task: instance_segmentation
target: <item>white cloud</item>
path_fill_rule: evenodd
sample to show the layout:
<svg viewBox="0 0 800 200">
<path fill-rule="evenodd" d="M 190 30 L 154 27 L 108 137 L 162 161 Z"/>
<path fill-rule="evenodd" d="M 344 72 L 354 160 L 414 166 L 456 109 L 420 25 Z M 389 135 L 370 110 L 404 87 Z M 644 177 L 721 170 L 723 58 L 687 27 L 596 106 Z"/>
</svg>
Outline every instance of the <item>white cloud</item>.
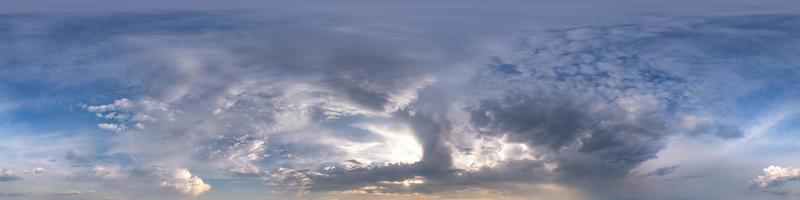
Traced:
<svg viewBox="0 0 800 200">
<path fill-rule="evenodd" d="M 252 137 L 242 136 L 241 137 L 225 138 L 233 143 L 229 146 L 219 147 L 219 149 L 214 150 L 209 153 L 210 158 L 218 160 L 233 173 L 241 175 L 256 175 L 260 173 L 259 167 L 252 162 L 264 159 L 265 140 Z"/>
<path fill-rule="evenodd" d="M 28 169 L 24 170 L 23 172 L 26 174 L 40 174 L 46 171 L 46 169 L 42 167 L 34 167 L 36 168 Z"/>
<path fill-rule="evenodd" d="M 69 191 L 62 193 L 61 194 L 61 195 L 68 196 L 73 196 L 82 194 L 82 192 L 78 190 L 69 190 Z"/>
<path fill-rule="evenodd" d="M 120 167 L 115 165 L 93 165 L 88 173 L 91 177 L 103 179 L 101 180 L 108 180 L 115 179 L 120 177 Z"/>
<path fill-rule="evenodd" d="M 509 141 L 507 136 L 503 136 L 498 138 L 492 137 L 480 137 L 474 141 L 469 148 L 465 149 L 465 151 L 458 151 L 454 153 L 454 167 L 471 171 L 475 171 L 485 167 L 494 167 L 503 163 L 506 162 L 518 160 L 537 160 L 534 149 L 530 148 L 527 144 L 521 143 L 514 143 Z"/>
<path fill-rule="evenodd" d="M 115 132 L 121 132 L 127 130 L 130 126 L 139 129 L 145 129 L 144 123 L 153 123 L 161 120 L 174 121 L 174 116 L 177 111 L 170 108 L 168 104 L 164 102 L 147 98 L 135 101 L 127 98 L 116 99 L 112 104 L 98 105 L 83 105 L 84 109 L 90 112 L 94 112 L 97 117 L 101 119 L 108 120 L 108 122 L 103 122 L 98 124 L 99 129 Z"/>
<path fill-rule="evenodd" d="M 172 189 L 182 194 L 193 196 L 197 196 L 211 189 L 211 185 L 207 184 L 198 176 L 193 176 L 189 170 L 184 168 L 153 166 L 142 167 L 134 168 L 131 172 L 132 175 L 139 175 L 157 183 L 160 187 Z"/>
<path fill-rule="evenodd" d="M 2 168 L 0 168 L 0 182 L 14 181 L 17 180 L 21 179 L 13 170 Z"/>
<path fill-rule="evenodd" d="M 207 184 L 200 178 L 191 174 L 187 169 L 180 168 L 169 171 L 166 175 L 161 178 L 164 178 L 161 183 L 161 186 L 173 189 L 181 193 L 193 196 L 197 196 L 211 189 L 211 185 Z"/>
<path fill-rule="evenodd" d="M 783 167 L 772 165 L 763 169 L 764 174 L 758 176 L 750 182 L 755 186 L 762 188 L 769 188 L 778 187 L 789 181 L 796 181 L 800 180 L 800 168 Z"/>
<path fill-rule="evenodd" d="M 100 113 L 118 110 L 127 111 L 133 108 L 133 103 L 130 99 L 124 98 L 116 100 L 113 103 L 104 105 L 86 106 L 85 105 L 85 109 L 91 112 Z"/>
<path fill-rule="evenodd" d="M 120 132 L 126 129 L 125 125 L 119 124 L 105 123 L 101 123 L 97 125 L 100 129 L 115 132 Z"/>
</svg>

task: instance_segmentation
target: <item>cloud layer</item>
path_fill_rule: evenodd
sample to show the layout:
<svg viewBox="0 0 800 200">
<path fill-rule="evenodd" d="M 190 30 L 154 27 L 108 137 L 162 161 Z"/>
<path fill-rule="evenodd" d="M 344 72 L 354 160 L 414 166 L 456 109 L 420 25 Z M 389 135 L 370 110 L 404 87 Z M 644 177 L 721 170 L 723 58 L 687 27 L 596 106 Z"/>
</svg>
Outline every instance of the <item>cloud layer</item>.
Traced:
<svg viewBox="0 0 800 200">
<path fill-rule="evenodd" d="M 0 40 L 8 44 L 0 48 L 0 74 L 0 100 L 10 96 L 16 101 L 0 105 L 0 111 L 13 115 L 1 119 L 46 133 L 0 143 L 0 159 L 18 171 L 0 167 L 0 184 L 43 183 L 57 185 L 72 183 L 77 187 L 55 191 L 15 186 L 0 190 L 0 194 L 56 194 L 79 196 L 158 199 L 187 197 L 217 199 L 231 194 L 260 196 L 267 193 L 288 198 L 365 197 L 453 197 L 461 192 L 494 198 L 498 196 L 554 199 L 547 194 L 563 194 L 564 199 L 629 199 L 652 193 L 652 199 L 672 199 L 677 197 L 650 191 L 646 187 L 707 176 L 725 176 L 700 170 L 703 165 L 688 161 L 660 159 L 665 153 L 687 141 L 708 145 L 707 150 L 723 155 L 754 139 L 773 126 L 755 130 L 747 122 L 768 111 L 759 106 L 779 101 L 796 102 L 797 89 L 786 87 L 800 83 L 796 57 L 800 19 L 797 15 L 749 15 L 655 19 L 626 24 L 576 26 L 486 34 L 459 33 L 464 27 L 446 31 L 414 19 L 384 21 L 344 14 L 282 15 L 224 11 L 12 15 L 0 17 Z M 771 166 L 750 182 L 759 189 L 775 188 L 798 178 L 798 169 Z M 691 161 L 694 155 L 679 155 Z M 644 187 L 628 187 L 637 182 Z M 41 150 L 27 149 L 34 144 Z"/>
</svg>

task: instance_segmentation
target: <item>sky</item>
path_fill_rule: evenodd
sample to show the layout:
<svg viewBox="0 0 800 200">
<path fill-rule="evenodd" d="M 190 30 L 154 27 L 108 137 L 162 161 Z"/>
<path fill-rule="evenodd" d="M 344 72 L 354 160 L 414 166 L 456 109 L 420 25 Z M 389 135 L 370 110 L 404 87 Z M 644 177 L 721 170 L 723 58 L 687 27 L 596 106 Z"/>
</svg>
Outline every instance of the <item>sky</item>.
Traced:
<svg viewBox="0 0 800 200">
<path fill-rule="evenodd" d="M 691 0 L 529 1 L 246 1 L 77 1 L 9 0 L 0 2 L 0 199 L 108 199 L 131 200 L 184 199 L 471 199 L 622 200 L 711 199 L 800 199 L 800 68 L 800 1 Z"/>
</svg>

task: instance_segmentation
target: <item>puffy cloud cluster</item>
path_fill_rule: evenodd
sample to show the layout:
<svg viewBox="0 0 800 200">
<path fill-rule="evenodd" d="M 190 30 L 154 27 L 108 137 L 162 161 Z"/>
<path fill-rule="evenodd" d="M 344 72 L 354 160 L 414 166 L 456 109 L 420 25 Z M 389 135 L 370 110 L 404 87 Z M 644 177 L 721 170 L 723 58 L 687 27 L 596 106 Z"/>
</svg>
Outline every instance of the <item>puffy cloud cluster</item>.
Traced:
<svg viewBox="0 0 800 200">
<path fill-rule="evenodd" d="M 189 195 L 196 196 L 205 192 L 211 189 L 210 185 L 204 183 L 203 180 L 196 176 L 192 176 L 190 172 L 186 169 L 179 169 L 174 171 L 171 176 L 161 182 L 161 186 L 171 188 L 183 194 L 187 194 Z"/>
<path fill-rule="evenodd" d="M 21 179 L 14 171 L 10 169 L 0 168 L 0 182 L 4 182 L 20 180 Z"/>
<path fill-rule="evenodd" d="M 97 117 L 108 122 L 99 123 L 98 126 L 101 129 L 119 133 L 132 127 L 138 129 L 144 129 L 146 123 L 153 123 L 162 120 L 175 121 L 174 117 L 176 110 L 169 108 L 167 104 L 163 102 L 150 99 L 145 99 L 134 101 L 127 98 L 116 99 L 113 103 L 102 105 L 82 105 L 88 112 L 94 112 Z"/>
<path fill-rule="evenodd" d="M 760 175 L 751 181 L 751 184 L 756 187 L 768 189 L 782 186 L 784 183 L 792 181 L 800 181 L 800 168 L 783 167 L 772 165 L 763 169 L 763 175 Z"/>
<path fill-rule="evenodd" d="M 188 169 L 182 168 L 172 168 L 156 166 L 146 166 L 140 167 L 131 170 L 131 175 L 142 176 L 148 178 L 150 178 L 161 187 L 172 189 L 182 194 L 197 196 L 211 189 L 211 185 L 205 183 L 201 178 L 192 175 Z"/>
<path fill-rule="evenodd" d="M 196 196 L 200 195 L 210 190 L 212 186 L 199 177 L 192 174 L 187 168 L 173 167 L 169 167 L 157 165 L 143 165 L 131 167 L 125 167 L 115 164 L 95 164 L 91 165 L 79 165 L 72 168 L 76 171 L 68 175 L 68 180 L 78 183 L 85 182 L 97 182 L 121 188 L 130 189 L 135 189 L 135 192 L 141 192 L 143 188 L 155 189 L 159 188 L 166 189 L 176 192 L 183 195 Z"/>
<path fill-rule="evenodd" d="M 21 180 L 23 179 L 23 175 L 38 175 L 45 172 L 46 170 L 45 168 L 41 167 L 33 167 L 35 168 L 28 169 L 24 169 L 21 174 L 14 170 L 6 168 L 0 168 L 0 182 L 8 182 Z"/>
<path fill-rule="evenodd" d="M 23 173 L 28 174 L 32 174 L 34 175 L 43 173 L 47 170 L 45 168 L 41 167 L 34 167 L 36 168 L 28 169 L 24 170 Z"/>
</svg>

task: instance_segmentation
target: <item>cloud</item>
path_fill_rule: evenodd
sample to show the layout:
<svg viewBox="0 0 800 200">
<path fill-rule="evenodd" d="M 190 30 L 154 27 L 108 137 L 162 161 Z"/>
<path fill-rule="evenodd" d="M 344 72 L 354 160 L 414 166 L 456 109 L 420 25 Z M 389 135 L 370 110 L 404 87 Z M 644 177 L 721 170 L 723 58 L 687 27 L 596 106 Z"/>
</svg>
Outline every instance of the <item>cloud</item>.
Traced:
<svg viewBox="0 0 800 200">
<path fill-rule="evenodd" d="M 80 150 L 73 149 L 68 151 L 67 151 L 64 157 L 64 159 L 80 164 L 87 164 L 95 161 L 96 157 L 96 155 L 92 153 L 88 153 L 80 151 Z"/>
<path fill-rule="evenodd" d="M 672 48 L 694 52 L 707 46 L 692 46 L 695 42 L 672 37 L 673 33 L 703 36 L 706 30 L 678 26 L 645 24 L 572 28 L 522 35 L 484 67 L 478 68 L 471 80 L 460 86 L 443 85 L 439 71 L 414 67 L 417 54 L 409 53 L 415 49 L 392 43 L 383 44 L 393 48 L 377 50 L 381 56 L 358 49 L 343 50 L 341 44 L 328 40 L 349 38 L 347 34 L 314 37 L 300 43 L 274 43 L 288 51 L 278 52 L 271 48 L 256 47 L 231 40 L 216 49 L 178 48 L 161 56 L 162 61 L 177 66 L 162 79 L 161 87 L 150 87 L 151 98 L 173 108 L 192 108 L 176 114 L 174 122 L 160 124 L 169 127 L 161 130 L 177 131 L 174 137 L 157 139 L 179 141 L 185 136 L 206 147 L 199 154 L 235 175 L 260 177 L 269 184 L 307 191 L 344 190 L 422 177 L 425 181 L 413 191 L 424 192 L 423 186 L 477 185 L 481 182 L 541 182 L 574 185 L 590 190 L 600 187 L 611 187 L 643 162 L 653 159 L 666 145 L 669 138 L 682 135 L 706 135 L 727 139 L 740 138 L 744 133 L 725 118 L 717 118 L 729 102 L 696 103 L 718 98 L 720 93 L 697 91 L 721 86 L 723 91 L 734 90 L 721 84 L 737 77 L 687 55 L 673 52 Z M 327 167 L 362 154 L 353 149 L 371 144 L 339 135 L 332 130 L 383 120 L 407 125 L 422 150 L 418 163 L 405 158 L 403 163 L 372 163 L 368 160 L 346 170 Z M 455 168 L 457 154 L 470 154 L 480 149 L 459 150 L 454 138 L 476 137 L 527 147 L 525 159 L 497 159 L 495 165 L 477 167 L 470 170 Z M 159 38 L 137 38 L 144 48 L 165 48 L 155 41 L 164 41 L 180 45 L 187 41 Z M 332 55 L 314 50 L 305 53 L 306 57 L 293 57 L 295 48 L 304 49 L 305 42 L 317 42 Z M 701 78 L 685 66 L 705 66 L 702 76 L 721 71 L 718 79 Z M 263 62 L 281 66 L 292 66 L 291 70 L 270 66 L 249 66 L 241 63 Z M 258 51 L 233 55 L 223 48 L 245 48 Z M 341 148 L 336 144 L 353 144 L 351 149 Z M 430 81 L 416 81 L 415 77 L 430 77 Z M 364 135 L 379 133 L 373 129 L 366 129 Z M 434 57 L 424 62 L 437 62 L 442 58 Z M 176 155 L 187 148 L 176 148 Z M 270 76 L 270 82 L 259 81 Z M 667 44 L 660 40 L 676 41 Z"/>
<path fill-rule="evenodd" d="M 104 181 L 109 182 L 120 181 L 119 179 L 126 177 L 127 173 L 127 170 L 120 166 L 116 164 L 100 164 L 90 165 L 87 163 L 82 163 L 74 167 L 73 172 L 68 175 L 68 179 L 74 181 Z"/>
<path fill-rule="evenodd" d="M 63 193 L 58 194 L 60 195 L 63 196 L 74 196 L 81 195 L 82 193 L 81 191 L 75 190 L 71 190 Z"/>
<path fill-rule="evenodd" d="M 134 103 L 130 100 L 126 98 L 122 98 L 122 99 L 115 100 L 114 102 L 110 104 L 104 105 L 84 106 L 87 111 L 98 113 L 102 113 L 119 110 L 126 111 L 133 109 L 134 105 Z"/>
<path fill-rule="evenodd" d="M 138 129 L 145 129 L 145 123 L 152 123 L 161 120 L 175 121 L 174 116 L 176 111 L 168 107 L 167 103 L 146 98 L 138 101 L 133 101 L 127 98 L 116 99 L 112 104 L 98 105 L 82 105 L 83 108 L 90 112 L 94 112 L 97 117 L 101 119 L 107 120 L 112 123 L 100 123 L 97 125 L 100 129 L 118 133 L 127 130 L 129 126 Z"/>
<path fill-rule="evenodd" d="M 197 196 L 211 189 L 211 185 L 205 183 L 201 178 L 194 176 L 185 168 L 170 168 L 155 166 L 145 166 L 132 169 L 131 174 L 136 176 L 140 176 L 153 179 L 154 183 L 157 183 L 160 187 L 172 189 L 182 194 L 193 196 Z"/>
<path fill-rule="evenodd" d="M 500 137 L 507 137 L 509 141 L 525 143 L 547 154 L 543 159 L 553 161 L 556 166 L 555 171 L 562 174 L 565 179 L 589 179 L 612 180 L 626 175 L 632 168 L 645 161 L 654 158 L 656 154 L 664 145 L 662 139 L 669 134 L 665 119 L 661 118 L 659 111 L 649 107 L 647 97 L 637 102 L 646 102 L 629 105 L 626 101 L 596 104 L 600 100 L 589 100 L 579 96 L 551 94 L 540 92 L 535 97 L 524 94 L 510 94 L 502 99 L 481 102 L 478 107 L 471 108 L 471 122 L 485 135 Z"/>
<path fill-rule="evenodd" d="M 101 129 L 114 132 L 120 132 L 127 128 L 126 126 L 119 124 L 103 123 L 98 124 L 98 126 Z"/>
<path fill-rule="evenodd" d="M 701 117 L 689 115 L 682 118 L 681 121 L 684 125 L 689 135 L 697 136 L 706 135 L 710 135 L 725 139 L 739 138 L 744 136 L 745 132 L 739 128 L 733 125 L 723 123 L 716 120 L 711 119 L 708 117 Z"/>
<path fill-rule="evenodd" d="M 22 193 L 0 193 L 0 197 L 21 197 L 26 195 Z"/>
<path fill-rule="evenodd" d="M 21 180 L 21 177 L 16 174 L 13 170 L 2 168 L 0 168 L 0 182 L 7 182 Z"/>
<path fill-rule="evenodd" d="M 301 193 L 306 193 L 310 186 L 313 182 L 309 176 L 321 175 L 309 170 L 298 170 L 287 168 L 278 168 L 278 169 L 267 172 L 265 174 L 262 178 L 268 183 L 279 187 L 285 190 L 295 191 Z"/>
<path fill-rule="evenodd" d="M 28 169 L 24 170 L 23 173 L 27 174 L 31 174 L 35 175 L 43 173 L 47 170 L 46 169 L 42 167 L 34 167 L 36 168 Z"/>
<path fill-rule="evenodd" d="M 773 189 L 781 186 L 787 182 L 796 181 L 800 180 L 800 169 L 796 168 L 775 166 L 776 165 L 772 165 L 763 169 L 764 174 L 757 177 L 751 181 L 752 186 L 764 189 Z"/>
<path fill-rule="evenodd" d="M 93 115 L 100 130 L 131 133 L 97 137 L 98 151 L 131 155 L 131 159 L 110 160 L 109 155 L 69 151 L 65 158 L 75 163 L 72 180 L 93 180 L 138 186 L 134 181 L 196 197 L 212 187 L 186 168 L 145 165 L 151 163 L 166 163 L 170 166 L 193 166 L 191 171 L 234 179 L 258 178 L 266 183 L 269 190 L 284 190 L 302 193 L 355 190 L 378 194 L 429 194 L 475 187 L 523 183 L 572 187 L 603 198 L 634 168 L 657 157 L 671 139 L 686 136 L 708 136 L 734 140 L 744 135 L 729 108 L 737 105 L 737 98 L 759 88 L 740 74 L 747 75 L 754 53 L 777 54 L 768 47 L 783 40 L 794 22 L 767 16 L 748 16 L 744 18 L 765 18 L 769 27 L 752 26 L 737 18 L 581 27 L 520 33 L 485 63 L 470 63 L 480 56 L 437 40 L 462 33 L 449 32 L 435 38 L 422 38 L 418 35 L 437 35 L 382 24 L 366 26 L 373 31 L 346 26 L 359 21 L 345 17 L 323 16 L 254 20 L 252 15 L 223 12 L 138 13 L 81 16 L 54 21 L 30 19 L 36 27 L 7 36 L 20 43 L 19 53 L 10 53 L 9 63 L 23 63 L 26 68 L 12 69 L 0 76 L 44 84 L 88 103 L 80 106 Z M 677 170 L 675 165 L 649 172 L 654 176 L 665 176 Z M 42 55 L 56 60 L 42 60 L 29 54 Z M 74 90 L 91 92 L 72 95 Z M 730 46 L 743 43 L 749 48 Z"/>
<path fill-rule="evenodd" d="M 210 185 L 204 183 L 203 180 L 196 176 L 192 176 L 188 170 L 184 169 L 180 169 L 175 171 L 169 179 L 164 180 L 161 184 L 162 187 L 168 187 L 174 189 L 179 192 L 185 194 L 196 196 L 201 194 L 211 189 Z"/>
<path fill-rule="evenodd" d="M 661 177 L 669 175 L 676 172 L 677 170 L 680 166 L 678 165 L 672 165 L 674 166 L 670 166 L 658 168 L 653 171 L 646 174 L 645 176 L 654 176 Z"/>
<path fill-rule="evenodd" d="M 719 18 L 701 22 L 678 22 L 663 24 L 640 24 L 582 27 L 523 34 L 511 42 L 506 49 L 490 60 L 486 67 L 478 70 L 471 86 L 476 90 L 473 101 L 463 108 L 469 117 L 469 124 L 483 137 L 505 138 L 509 143 L 525 143 L 536 156 L 532 159 L 548 164 L 554 170 L 544 173 L 552 175 L 563 184 L 577 186 L 601 198 L 610 193 L 605 190 L 622 181 L 633 169 L 647 161 L 657 158 L 658 153 L 667 147 L 669 141 L 686 136 L 696 137 L 703 136 L 726 139 L 741 138 L 746 134 L 731 116 L 725 114 L 741 102 L 729 101 L 720 97 L 747 95 L 754 88 L 732 88 L 727 84 L 745 79 L 734 71 L 748 67 L 753 51 L 739 48 L 734 52 L 729 52 L 724 44 L 747 42 L 759 47 L 765 45 L 748 37 L 729 32 L 719 33 L 710 30 L 721 27 L 737 27 L 733 29 L 756 29 L 725 18 Z M 735 58 L 721 58 L 733 68 L 722 68 L 715 64 L 686 53 L 692 52 L 713 58 L 720 55 L 701 51 L 721 51 L 743 56 Z M 783 41 L 782 32 L 787 28 L 757 36 L 771 42 Z M 712 44 L 698 43 L 693 39 L 715 34 L 726 35 L 725 39 L 720 39 Z M 664 169 L 653 174 L 668 174 L 678 167 Z M 768 17 L 752 17 L 767 20 L 787 20 Z M 676 25 L 681 23 L 695 24 L 691 26 Z"/>
<path fill-rule="evenodd" d="M 216 147 L 208 153 L 209 159 L 214 160 L 223 164 L 223 168 L 229 169 L 232 173 L 240 175 L 249 176 L 257 175 L 261 173 L 261 169 L 254 163 L 261 160 L 266 156 L 265 151 L 265 140 L 251 136 L 238 136 L 240 137 L 224 138 L 224 140 L 217 141 L 216 145 L 211 147 Z"/>
</svg>

